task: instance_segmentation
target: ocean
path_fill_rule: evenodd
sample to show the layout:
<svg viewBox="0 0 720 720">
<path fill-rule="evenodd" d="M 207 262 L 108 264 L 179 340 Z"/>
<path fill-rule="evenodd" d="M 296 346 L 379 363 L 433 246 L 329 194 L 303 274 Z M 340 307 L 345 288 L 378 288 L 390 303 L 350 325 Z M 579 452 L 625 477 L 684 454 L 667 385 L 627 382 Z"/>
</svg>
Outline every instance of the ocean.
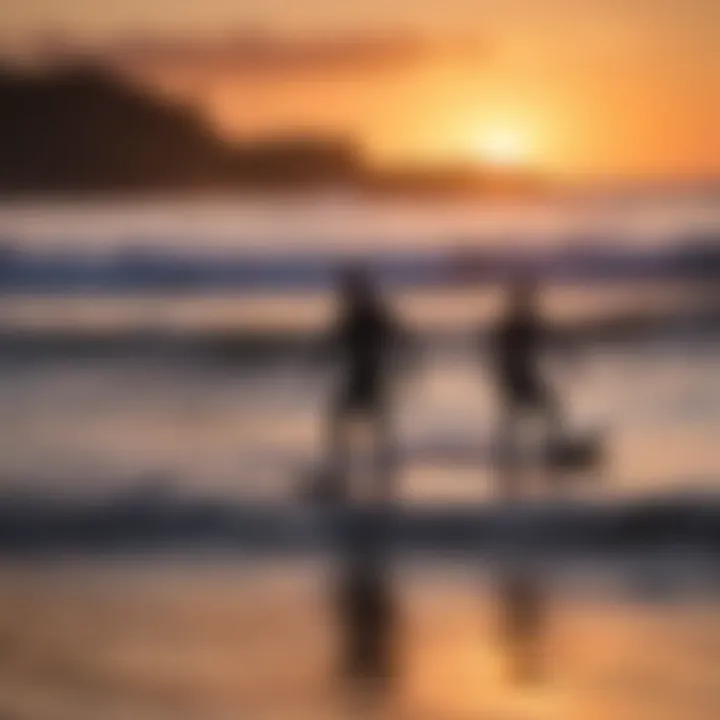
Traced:
<svg viewBox="0 0 720 720">
<path fill-rule="evenodd" d="M 55 200 L 0 203 L 0 612 L 0 713 L 12 718 L 167 717 L 206 718 L 355 717 L 333 669 L 340 630 L 333 614 L 333 580 L 338 560 L 324 511 L 308 506 L 301 491 L 323 462 L 327 410 L 338 372 L 313 357 L 312 342 L 333 320 L 332 274 L 351 257 L 376 270 L 387 301 L 422 346 L 394 387 L 393 424 L 400 460 L 395 479 L 400 510 L 393 580 L 401 617 L 399 682 L 382 711 L 392 718 L 715 718 L 720 704 L 717 553 L 720 500 L 720 354 L 717 286 L 708 268 L 720 249 L 720 203 L 704 194 L 632 194 L 590 193 L 518 204 L 373 202 L 356 198 Z M 541 565 L 550 598 L 548 683 L 531 690 L 514 688 L 503 675 L 503 649 L 494 624 L 495 538 L 504 513 L 498 508 L 493 448 L 497 430 L 497 406 L 482 340 L 497 314 L 507 274 L 524 263 L 539 271 L 544 315 L 579 340 L 572 358 L 549 357 L 547 372 L 562 398 L 572 428 L 602 435 L 606 460 L 601 471 L 570 485 L 560 499 L 538 495 L 519 518 L 528 556 Z"/>
</svg>

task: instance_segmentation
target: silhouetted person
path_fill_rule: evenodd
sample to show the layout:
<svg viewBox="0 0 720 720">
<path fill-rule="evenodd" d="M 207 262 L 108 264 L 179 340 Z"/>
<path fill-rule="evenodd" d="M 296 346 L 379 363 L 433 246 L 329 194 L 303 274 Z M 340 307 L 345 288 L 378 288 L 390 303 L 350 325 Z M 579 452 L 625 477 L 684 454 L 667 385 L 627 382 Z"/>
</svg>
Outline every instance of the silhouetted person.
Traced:
<svg viewBox="0 0 720 720">
<path fill-rule="evenodd" d="M 540 415 L 545 420 L 547 436 L 560 426 L 560 414 L 557 399 L 543 378 L 540 366 L 541 356 L 548 340 L 549 332 L 537 309 L 537 288 L 531 280 L 517 281 L 510 287 L 506 312 L 493 334 L 491 350 L 494 374 L 500 396 L 502 419 L 501 426 L 504 443 L 511 453 L 515 452 L 514 443 L 519 425 L 525 418 Z M 504 458 L 511 463 L 503 479 L 503 491 L 508 498 L 516 497 L 518 490 L 517 483 L 518 479 L 512 467 L 514 458 Z"/>
<path fill-rule="evenodd" d="M 393 350 L 401 336 L 399 329 L 364 272 L 356 267 L 343 272 L 340 289 L 340 313 L 332 339 L 334 350 L 341 364 L 341 377 L 339 390 L 332 404 L 329 416 L 329 434 L 330 468 L 326 482 L 335 484 L 340 493 L 346 492 L 349 445 L 348 432 L 352 421 L 363 420 L 372 427 L 376 461 L 375 474 L 375 488 L 381 498 L 390 494 L 390 475 L 389 378 L 389 364 Z"/>
</svg>

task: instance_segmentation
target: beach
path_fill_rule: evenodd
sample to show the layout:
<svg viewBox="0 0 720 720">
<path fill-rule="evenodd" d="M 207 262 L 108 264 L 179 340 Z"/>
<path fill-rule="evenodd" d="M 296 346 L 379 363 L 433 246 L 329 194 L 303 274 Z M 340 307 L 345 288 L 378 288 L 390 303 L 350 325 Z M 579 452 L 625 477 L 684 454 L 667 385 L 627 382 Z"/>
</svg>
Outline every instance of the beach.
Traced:
<svg viewBox="0 0 720 720">
<path fill-rule="evenodd" d="M 659 572 L 658 593 L 641 594 L 637 579 L 643 563 L 621 570 L 548 575 L 548 608 L 542 643 L 546 681 L 527 687 L 510 682 L 488 567 L 456 562 L 407 564 L 395 574 L 395 596 L 400 609 L 396 635 L 397 674 L 386 696 L 364 716 L 359 710 L 350 687 L 338 676 L 336 664 L 341 635 L 331 599 L 332 563 L 315 560 L 288 563 L 204 558 L 200 561 L 167 559 L 141 562 L 61 562 L 18 565 L 3 563 L 0 621 L 1 712 L 12 718 L 159 718 L 347 718 L 366 717 L 443 719 L 490 718 L 504 719 L 627 718 L 711 720 L 720 699 L 720 638 L 717 596 Z"/>
<path fill-rule="evenodd" d="M 549 319 L 577 327 L 578 351 L 573 358 L 548 357 L 548 376 L 561 391 L 572 427 L 602 437 L 606 461 L 598 471 L 574 480 L 555 498 L 535 484 L 515 524 L 497 504 L 495 455 L 497 401 L 482 341 L 499 309 L 502 284 L 389 288 L 386 296 L 421 348 L 393 385 L 392 415 L 397 512 L 389 571 L 397 617 L 393 632 L 394 677 L 375 707 L 339 676 L 339 656 L 347 628 L 338 618 L 336 587 L 339 569 L 337 534 L 350 518 L 308 504 L 303 491 L 325 462 L 326 411 L 338 382 L 337 371 L 314 353 L 333 316 L 334 298 L 323 288 L 248 289 L 179 291 L 152 285 L 130 292 L 58 290 L 56 275 L 42 292 L 6 291 L 0 298 L 1 337 L 0 378 L 0 715 L 12 718 L 155 718 L 341 719 L 374 716 L 392 719 L 711 720 L 720 704 L 717 521 L 720 498 L 720 386 L 717 382 L 720 342 L 711 327 L 677 320 L 619 332 L 602 322 L 640 308 L 663 314 L 687 297 L 687 287 L 661 283 L 549 284 L 542 302 Z M 166 203 L 111 208 L 69 204 L 5 207 L 0 212 L 0 233 L 16 254 L 73 261 L 84 271 L 99 257 L 143 249 L 171 259 L 203 238 L 202 257 L 222 251 L 322 254 L 340 235 L 347 253 L 381 252 L 383 231 L 410 253 L 439 246 L 441 235 L 487 251 L 511 236 L 519 249 L 544 246 L 551 230 L 568 242 L 580 217 L 551 208 L 517 209 L 362 207 L 335 200 L 331 207 L 189 203 L 177 217 Z M 513 557 L 532 563 L 544 602 L 541 642 L 542 682 L 523 686 L 509 677 L 507 644 L 500 631 L 498 587 L 509 537 Z M 671 213 L 663 201 L 643 210 L 643 223 L 601 206 L 582 216 L 585 229 L 600 234 L 610 225 L 646 259 L 688 236 L 699 223 L 714 229 L 712 209 L 684 201 Z M 361 454 L 353 470 L 361 485 L 370 468 Z"/>
</svg>

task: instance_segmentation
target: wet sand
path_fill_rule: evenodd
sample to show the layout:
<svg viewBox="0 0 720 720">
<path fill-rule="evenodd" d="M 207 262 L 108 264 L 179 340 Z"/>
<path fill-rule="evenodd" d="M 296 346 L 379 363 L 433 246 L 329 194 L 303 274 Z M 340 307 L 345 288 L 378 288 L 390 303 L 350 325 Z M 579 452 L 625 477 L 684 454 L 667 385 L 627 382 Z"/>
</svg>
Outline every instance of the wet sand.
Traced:
<svg viewBox="0 0 720 720">
<path fill-rule="evenodd" d="M 336 670 L 340 635 L 332 604 L 332 568 L 326 561 L 271 561 L 159 559 L 139 561 L 73 561 L 5 563 L 0 571 L 0 716 L 16 719 L 153 718 L 341 719 L 366 717 Z M 399 615 L 395 643 L 397 673 L 386 696 L 369 717 L 439 720 L 546 718 L 550 720 L 714 720 L 720 708 L 720 603 L 707 596 L 683 593 L 637 597 L 598 577 L 592 585 L 552 582 L 544 638 L 539 650 L 544 660 L 544 681 L 527 687 L 513 684 L 499 628 L 492 579 L 466 562 L 400 568 L 395 585 Z"/>
</svg>

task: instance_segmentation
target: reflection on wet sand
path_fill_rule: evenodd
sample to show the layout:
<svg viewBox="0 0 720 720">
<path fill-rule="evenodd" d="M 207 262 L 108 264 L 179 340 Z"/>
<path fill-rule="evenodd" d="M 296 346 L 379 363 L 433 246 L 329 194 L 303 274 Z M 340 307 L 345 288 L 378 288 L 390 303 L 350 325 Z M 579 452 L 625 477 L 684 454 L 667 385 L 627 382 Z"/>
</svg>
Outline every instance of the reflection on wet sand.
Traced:
<svg viewBox="0 0 720 720">
<path fill-rule="evenodd" d="M 149 562 L 73 565 L 68 563 L 3 568 L 0 602 L 0 714 L 13 718 L 149 718 L 200 718 L 213 720 L 233 717 L 355 720 L 345 684 L 337 679 L 342 637 L 327 592 L 328 565 L 273 562 L 263 567 L 238 562 Z M 399 615 L 393 642 L 396 675 L 379 707 L 385 718 L 436 720 L 496 719 L 599 720 L 711 720 L 720 702 L 720 609 L 715 602 L 690 598 L 650 603 L 625 599 L 608 582 L 604 592 L 582 590 L 580 585 L 556 589 L 546 641 L 553 668 L 545 684 L 517 685 L 508 677 L 505 653 L 499 639 L 492 577 L 487 579 L 490 592 L 478 594 L 478 575 L 465 565 L 401 567 L 396 584 Z"/>
<path fill-rule="evenodd" d="M 501 636 L 506 646 L 506 651 L 509 657 L 509 669 L 511 678 L 519 684 L 537 683 L 543 679 L 546 671 L 543 665 L 542 649 L 543 645 L 546 607 L 540 580 L 528 568 L 516 567 L 510 569 L 498 578 L 499 589 L 498 598 L 501 620 Z"/>
</svg>

